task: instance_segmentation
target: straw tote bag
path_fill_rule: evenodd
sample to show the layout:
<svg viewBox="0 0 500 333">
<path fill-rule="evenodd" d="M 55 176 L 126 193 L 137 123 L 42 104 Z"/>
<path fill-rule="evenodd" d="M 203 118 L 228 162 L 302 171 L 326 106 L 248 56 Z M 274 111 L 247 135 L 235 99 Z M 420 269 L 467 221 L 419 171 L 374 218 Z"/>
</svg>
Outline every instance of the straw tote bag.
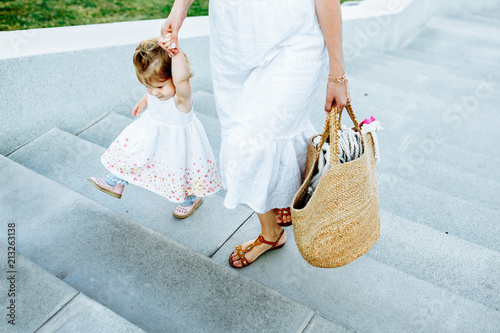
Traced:
<svg viewBox="0 0 500 333">
<path fill-rule="evenodd" d="M 318 150 L 312 141 L 317 135 L 310 140 L 305 171 L 305 178 L 293 200 L 291 209 L 294 237 L 301 256 L 310 264 L 317 267 L 330 268 L 340 267 L 349 263 L 362 255 L 369 250 L 379 237 L 380 230 L 379 204 L 375 164 L 374 143 L 370 132 L 361 136 L 363 151 L 361 157 L 346 163 L 338 164 L 338 133 L 341 115 L 335 109 L 328 113 Z M 318 186 L 308 201 L 305 199 L 308 187 L 318 160 L 319 151 L 328 138 L 330 142 L 330 159 L 331 167 L 320 179 Z M 354 129 L 360 133 L 361 131 L 350 104 L 346 109 L 354 125 Z"/>
</svg>

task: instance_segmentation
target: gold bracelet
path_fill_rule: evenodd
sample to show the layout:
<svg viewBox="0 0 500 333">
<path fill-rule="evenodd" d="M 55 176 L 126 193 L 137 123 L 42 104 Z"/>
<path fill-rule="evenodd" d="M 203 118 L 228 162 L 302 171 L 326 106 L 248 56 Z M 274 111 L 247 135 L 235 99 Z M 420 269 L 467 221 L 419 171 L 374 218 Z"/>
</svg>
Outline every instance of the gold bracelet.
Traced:
<svg viewBox="0 0 500 333">
<path fill-rule="evenodd" d="M 339 83 L 348 82 L 347 72 L 346 74 L 345 72 L 342 76 L 338 77 L 334 77 L 333 75 L 329 74 L 328 75 L 328 82 L 332 82 Z"/>
</svg>

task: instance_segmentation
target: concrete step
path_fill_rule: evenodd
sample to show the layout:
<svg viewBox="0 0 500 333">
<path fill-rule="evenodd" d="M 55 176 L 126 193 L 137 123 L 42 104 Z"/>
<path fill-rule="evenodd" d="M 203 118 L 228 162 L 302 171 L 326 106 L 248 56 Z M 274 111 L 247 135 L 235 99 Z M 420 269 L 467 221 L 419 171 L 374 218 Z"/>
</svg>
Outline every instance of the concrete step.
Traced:
<svg viewBox="0 0 500 333">
<path fill-rule="evenodd" d="M 378 241 L 366 255 L 406 273 L 478 302 L 498 311 L 500 310 L 500 253 L 483 247 L 453 236 L 448 233 L 436 230 L 419 223 L 413 222 L 382 210 L 381 215 L 381 235 Z"/>
<path fill-rule="evenodd" d="M 431 55 L 410 50 L 398 50 L 390 53 L 370 53 L 364 57 L 355 60 L 351 66 L 360 70 L 365 67 L 367 73 L 371 73 L 372 77 L 363 76 L 363 80 L 367 80 L 374 84 L 381 84 L 393 94 L 406 98 L 406 104 L 410 99 L 413 106 L 407 106 L 418 110 L 420 115 L 433 119 L 437 114 L 441 121 L 445 122 L 455 127 L 465 123 L 471 126 L 483 126 L 496 116 L 496 106 L 500 100 L 496 92 L 500 91 L 500 83 L 491 72 L 496 70 L 490 66 L 476 63 L 473 67 L 468 63 Z M 375 74 L 366 68 L 378 68 Z M 390 74 L 384 75 L 388 68 L 391 68 Z M 405 90 L 400 88 L 405 86 L 414 88 Z M 379 82 L 374 82 L 373 77 L 379 78 Z M 500 72 L 500 66 L 496 69 Z"/>
<path fill-rule="evenodd" d="M 496 136 L 490 132 L 484 133 L 486 132 L 481 130 L 484 128 L 470 127 L 466 130 L 461 127 L 466 127 L 465 122 L 457 129 L 440 124 L 434 124 L 418 119 L 412 119 L 408 118 L 404 119 L 398 127 L 401 130 L 406 130 L 419 136 L 431 139 L 432 140 L 439 144 L 444 144 L 453 145 L 474 152 L 490 155 L 496 155 L 496 152 L 500 151 L 500 139 L 498 138 L 498 132 Z M 492 157 L 492 164 L 497 158 Z"/>
<path fill-rule="evenodd" d="M 430 102 L 430 97 L 414 92 L 405 92 L 397 88 L 392 88 L 387 84 L 370 82 L 370 78 L 368 74 L 363 77 L 352 77 L 350 85 L 353 106 L 358 118 L 363 119 L 372 115 L 383 121 L 387 128 L 400 128 L 422 136 L 430 130 L 434 131 L 429 138 L 433 138 L 437 136 L 447 139 L 450 144 L 455 144 L 476 152 L 481 145 L 491 146 L 495 145 L 500 147 L 500 133 L 488 125 L 494 117 L 485 117 L 486 112 L 492 115 L 496 112 L 491 103 L 484 101 L 479 102 L 472 107 L 464 106 L 460 103 L 455 103 L 436 99 Z M 404 124 L 413 124 L 409 127 L 400 127 Z"/>
<path fill-rule="evenodd" d="M 418 171 L 414 169 L 422 168 L 426 162 L 430 160 L 453 170 L 458 170 L 467 173 L 471 173 L 483 178 L 496 180 L 500 179 L 500 170 L 497 166 L 500 160 L 486 154 L 476 153 L 451 145 L 439 144 L 433 140 L 395 129 L 383 129 L 378 136 L 381 152 L 381 159 L 377 164 L 377 170 L 392 170 L 400 176 L 413 176 Z"/>
<path fill-rule="evenodd" d="M 370 250 L 368 254 L 343 267 L 335 269 L 321 269 L 310 266 L 301 258 L 293 240 L 293 229 L 287 228 L 288 242 L 281 250 L 264 254 L 256 265 L 252 265 L 241 270 L 241 274 L 261 282 L 278 291 L 315 309 L 324 317 L 362 332 L 465 332 L 469 331 L 486 332 L 495 332 L 500 324 L 500 312 L 486 306 L 421 279 L 421 277 L 432 275 L 433 271 L 421 273 L 420 278 L 412 276 L 370 257 Z M 259 234 L 260 227 L 256 217 L 251 217 L 214 256 L 214 260 L 222 264 L 228 265 L 227 260 L 235 245 L 240 244 Z M 428 254 L 412 253 L 416 257 L 421 255 L 423 260 L 417 259 L 418 263 L 425 263 L 425 256 L 434 257 L 434 251 L 439 251 L 438 244 Z M 446 281 L 446 269 L 439 269 L 435 276 Z M 462 271 L 457 279 L 463 280 L 462 286 L 466 284 L 468 274 Z M 454 256 L 446 267 L 455 265 L 461 258 Z M 491 251 L 485 257 L 498 259 L 498 254 Z M 443 258 L 434 258 L 432 265 L 447 259 Z M 390 240 L 388 233 L 378 242 L 384 242 Z M 490 270 L 479 273 L 482 277 L 487 277 Z M 391 247 L 391 251 L 396 252 L 400 249 Z M 476 286 L 485 281 L 474 281 Z M 498 282 L 496 277 L 487 280 Z M 461 268 L 468 265 L 461 261 Z M 414 245 L 410 243 L 407 252 Z M 488 286 L 481 289 L 486 292 Z M 474 247 L 480 252 L 480 247 Z M 467 249 L 462 247 L 459 251 Z M 387 220 L 387 215 L 382 216 Z M 451 274 L 459 269 L 454 269 Z"/>
<path fill-rule="evenodd" d="M 493 24 L 496 24 L 500 26 L 499 20 L 500 22 L 500 9 L 493 9 L 495 10 L 490 10 L 486 12 L 476 13 L 473 15 L 470 16 L 476 17 L 480 19 L 490 20 L 490 22 L 497 22 Z"/>
<path fill-rule="evenodd" d="M 500 33 L 500 25 L 498 20 L 493 20 L 476 16 L 466 16 L 436 17 L 432 18 L 426 23 L 426 27 L 438 29 L 458 35 L 465 36 L 470 36 L 474 38 L 483 40 L 487 43 L 492 42 L 493 46 L 498 40 Z"/>
<path fill-rule="evenodd" d="M 0 210 L 8 221 L 18 221 L 17 232 L 21 246 L 19 250 L 21 254 L 53 275 L 61 277 L 66 283 L 90 297 L 147 332 L 183 331 L 202 332 L 222 332 L 302 331 L 314 315 L 314 310 L 294 301 L 232 270 L 222 266 L 210 259 L 88 199 L 4 157 L 0 157 L 0 167 L 2 178 Z M 6 228 L 0 232 L 5 240 Z"/>
<path fill-rule="evenodd" d="M 437 56 L 423 52 L 405 49 L 397 49 L 390 52 L 368 52 L 362 56 L 351 61 L 354 67 L 359 65 L 366 66 L 370 64 L 381 66 L 385 69 L 389 68 L 393 71 L 402 71 L 410 76 L 410 72 L 415 76 L 414 81 L 416 78 L 418 85 L 429 78 L 440 78 L 442 74 L 446 78 L 453 77 L 445 84 L 441 84 L 439 91 L 447 91 L 451 85 L 455 85 L 468 86 L 471 91 L 467 91 L 466 96 L 471 95 L 481 99 L 496 98 L 494 92 L 500 89 L 500 83 L 492 76 L 492 71 L 500 70 L 500 67 L 479 63 L 470 66 L 470 64 L 456 59 L 450 59 Z"/>
<path fill-rule="evenodd" d="M 457 60 L 449 60 L 443 57 L 441 59 L 441 63 L 428 62 L 423 59 L 416 59 L 395 55 L 391 52 L 368 52 L 362 56 L 356 58 L 351 61 L 349 67 L 349 71 L 351 75 L 355 73 L 369 73 L 373 75 L 372 81 L 382 82 L 391 85 L 400 89 L 408 85 L 416 89 L 409 89 L 410 92 L 414 91 L 439 98 L 453 97 L 457 98 L 457 92 L 461 92 L 460 96 L 466 96 L 475 92 L 475 88 L 483 82 L 486 77 L 492 77 L 492 65 L 480 65 L 476 66 L 463 66 L 464 62 Z M 500 87 L 500 82 L 492 80 L 490 90 L 498 90 Z M 490 91 L 490 99 L 495 101 L 498 97 Z M 462 65 L 461 69 L 455 68 Z"/>
<path fill-rule="evenodd" d="M 496 223 L 500 220 L 500 209 L 493 207 L 487 207 L 440 192 L 418 185 L 403 177 L 388 173 L 381 173 L 378 178 L 380 202 L 381 209 L 405 218 L 425 225 L 484 247 L 496 251 L 500 251 L 500 244 L 498 240 L 500 236 L 500 224 Z M 462 181 L 457 178 L 457 182 Z"/>
<path fill-rule="evenodd" d="M 463 35 L 437 28 L 429 27 L 425 27 L 420 34 L 415 37 L 406 47 L 413 50 L 418 50 L 448 58 L 456 58 L 469 63 L 482 62 L 496 66 L 500 66 L 500 41 L 493 39 L 489 39 L 481 38 L 480 33 L 473 35 Z"/>
<path fill-rule="evenodd" d="M 5 311 L 7 316 L 0 323 L 0 332 L 81 332 L 85 331 L 98 332 L 145 332 L 115 313 L 81 293 L 59 279 L 45 271 L 18 253 L 15 253 L 15 262 L 1 261 L 0 266 L 7 282 L 0 283 L 0 291 L 5 300 L 3 304 L 14 308 Z M 19 227 L 19 222 L 5 220 L 5 227 L 2 231 L 2 241 L 7 243 L 0 243 L 0 249 L 3 253 L 8 254 L 7 231 L 8 223 L 15 223 L 15 241 L 18 249 L 24 247 L 24 241 L 21 246 L 19 240 L 23 240 L 23 236 L 18 233 Z M 7 194 L 2 187 L 2 197 Z M 11 313 L 13 317 L 8 316 Z"/>
<path fill-rule="evenodd" d="M 386 62 L 387 66 L 398 68 L 409 66 L 416 68 L 420 73 L 419 66 L 428 63 L 432 64 L 430 69 L 437 74 L 428 74 L 439 80 L 442 76 L 435 67 L 441 67 L 457 78 L 446 82 L 456 82 L 445 86 L 454 85 L 463 87 L 455 94 L 445 93 L 448 89 L 439 87 L 439 82 L 435 81 L 436 93 L 421 94 L 420 87 L 417 94 L 412 91 L 404 91 L 382 80 L 385 84 L 381 85 L 372 83 L 372 87 L 366 84 L 371 78 L 365 76 L 362 81 L 356 84 L 366 86 L 361 88 L 365 91 L 372 91 L 376 94 L 380 94 L 377 86 L 381 87 L 383 91 L 391 91 L 391 96 L 386 95 L 392 105 L 397 106 L 403 111 L 410 111 L 421 119 L 439 122 L 453 130 L 469 131 L 472 127 L 485 128 L 496 116 L 496 106 L 498 102 L 499 81 L 492 75 L 493 67 L 480 64 L 471 65 L 467 63 L 429 54 L 406 49 L 402 49 L 377 57 L 379 64 Z M 499 139 L 499 132 L 492 130 L 487 133 L 492 137 Z M 460 75 L 475 79 L 463 80 Z M 374 102 L 368 97 L 361 101 Z M 405 79 L 401 76 L 398 81 L 402 83 Z M 356 91 L 356 87 L 351 85 L 352 89 Z M 359 97 L 354 101 L 359 102 Z M 380 103 L 376 99 L 374 103 Z M 468 85 L 464 84 L 468 80 Z"/>
<path fill-rule="evenodd" d="M 422 62 L 431 65 L 435 68 L 437 67 L 450 72 L 459 74 L 462 73 L 468 77 L 480 78 L 486 82 L 492 82 L 498 84 L 498 80 L 492 74 L 500 68 L 500 67 L 492 64 L 481 62 L 475 62 L 472 67 L 470 61 L 465 61 L 458 58 L 443 57 L 432 53 L 428 53 L 424 50 L 419 50 L 404 48 L 391 50 L 391 53 L 383 53 L 386 57 L 399 59 L 403 62 L 407 61 L 412 62 Z"/>
<path fill-rule="evenodd" d="M 201 89 L 195 92 L 193 96 L 195 103 L 195 109 L 197 113 L 202 113 L 213 118 L 218 119 L 218 115 L 216 110 L 214 97 L 212 92 Z"/>
<path fill-rule="evenodd" d="M 386 91 L 416 102 L 419 107 L 419 116 L 436 118 L 436 114 L 442 114 L 443 121 L 458 116 L 467 119 L 467 123 L 471 126 L 478 126 L 483 125 L 496 115 L 496 107 L 500 101 L 500 97 L 493 92 L 500 90 L 500 84 L 492 82 L 488 82 L 479 76 L 470 79 L 464 78 L 462 74 L 456 73 L 452 74 L 442 73 L 437 74 L 431 69 L 423 70 L 409 64 L 402 64 L 398 61 L 386 60 L 381 63 L 362 61 L 356 62 L 351 71 L 351 76 L 358 80 L 362 80 L 375 85 L 382 85 Z M 387 68 L 393 68 L 389 72 Z"/>
<path fill-rule="evenodd" d="M 44 333 L 60 332 L 62 333 L 84 332 L 103 333 L 114 332 L 133 333 L 146 332 L 132 324 L 105 307 L 81 293 L 66 306 L 40 328 L 35 332 Z"/>
<path fill-rule="evenodd" d="M 88 141 L 107 149 L 109 146 L 121 132 L 126 127 L 132 123 L 134 119 L 113 112 L 109 114 L 104 116 L 103 118 L 80 133 L 77 136 Z"/>
<path fill-rule="evenodd" d="M 421 138 L 403 131 L 390 130 L 380 132 L 378 136 L 382 153 L 381 161 L 377 165 L 377 171 L 386 173 L 395 174 L 414 184 L 427 187 L 436 191 L 462 199 L 491 209 L 495 208 L 500 210 L 500 176 L 500 170 L 494 162 L 486 160 L 487 170 L 492 170 L 482 176 L 478 175 L 478 168 L 481 164 L 465 171 L 461 161 L 473 154 L 462 150 L 455 160 L 450 161 L 447 159 L 435 160 L 437 156 L 446 155 L 449 149 L 453 152 L 450 148 L 441 146 L 430 140 Z"/>
<path fill-rule="evenodd" d="M 86 180 L 89 176 L 105 177 L 107 172 L 100 162 L 100 157 L 106 149 L 58 129 L 53 129 L 12 154 L 9 158 L 109 208 L 144 225 L 149 228 L 207 256 L 211 256 L 240 225 L 253 213 L 249 208 L 241 207 L 230 211 L 224 208 L 222 197 L 214 195 L 204 198 L 204 203 L 189 218 L 180 220 L 173 217 L 172 212 L 176 205 L 164 198 L 142 188 L 134 186 L 127 186 L 120 201 L 99 191 Z"/>
<path fill-rule="evenodd" d="M 492 104 L 482 104 L 486 101 L 479 102 L 470 108 L 438 98 L 433 99 L 414 90 L 403 90 L 380 82 L 376 84 L 371 82 L 368 73 L 360 77 L 354 76 L 351 81 L 351 93 L 355 110 L 373 110 L 371 115 L 381 114 L 384 123 L 390 119 L 388 126 L 403 129 L 422 136 L 430 129 L 434 132 L 429 138 L 437 136 L 449 139 L 450 144 L 456 144 L 473 151 L 477 150 L 478 145 L 485 144 L 489 147 L 493 144 L 500 144 L 500 134 L 490 126 L 486 126 L 492 119 L 481 115 L 487 112 L 493 115 L 494 111 Z M 405 126 L 410 123 L 414 126 Z M 420 126 L 424 126 L 424 132 Z M 470 140 L 471 136 L 475 140 Z"/>
<path fill-rule="evenodd" d="M 211 94 L 213 93 L 211 72 L 210 51 L 209 53 L 210 45 L 209 35 L 191 38 L 186 38 L 179 41 L 181 47 L 187 56 L 190 64 L 191 71 L 193 75 L 191 82 L 194 94 L 199 91 L 204 91 Z M 198 103 L 195 107 L 199 107 Z"/>
<path fill-rule="evenodd" d="M 303 332 L 306 333 L 322 333 L 326 332 L 333 333 L 354 333 L 355 331 L 342 325 L 335 323 L 327 319 L 320 315 L 316 314 L 311 320 L 307 327 Z"/>
</svg>

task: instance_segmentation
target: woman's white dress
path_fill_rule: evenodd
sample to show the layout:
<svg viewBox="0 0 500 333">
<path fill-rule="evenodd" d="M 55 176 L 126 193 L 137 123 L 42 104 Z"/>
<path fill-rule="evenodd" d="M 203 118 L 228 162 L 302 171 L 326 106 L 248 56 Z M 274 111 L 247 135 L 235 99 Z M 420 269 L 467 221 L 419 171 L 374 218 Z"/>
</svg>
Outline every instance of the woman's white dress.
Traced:
<svg viewBox="0 0 500 333">
<path fill-rule="evenodd" d="M 141 116 L 126 128 L 121 133 L 102 156 L 101 161 L 106 168 L 117 177 L 161 195 L 174 202 L 183 202 L 186 196 L 193 195 L 201 197 L 212 194 L 220 189 L 220 180 L 214 156 L 203 126 L 192 110 L 187 114 L 178 110 L 172 98 L 162 101 L 148 93 L 148 107 Z"/>
<path fill-rule="evenodd" d="M 234 208 L 242 202 L 260 214 L 275 208 L 284 208 L 290 206 L 293 196 L 301 184 L 309 140 L 316 132 L 309 120 L 310 109 L 320 76 L 326 75 L 326 50 L 323 36 L 316 17 L 314 0 L 210 0 L 210 39 L 213 85 L 216 106 L 222 129 L 222 139 L 220 161 L 222 183 L 227 192 L 224 203 L 227 208 Z"/>
</svg>

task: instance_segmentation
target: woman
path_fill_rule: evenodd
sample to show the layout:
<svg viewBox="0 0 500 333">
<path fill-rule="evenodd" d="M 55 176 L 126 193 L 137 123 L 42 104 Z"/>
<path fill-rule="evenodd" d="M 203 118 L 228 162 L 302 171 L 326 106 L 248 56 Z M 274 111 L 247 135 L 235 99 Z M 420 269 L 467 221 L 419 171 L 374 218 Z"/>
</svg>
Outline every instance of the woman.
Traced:
<svg viewBox="0 0 500 333">
<path fill-rule="evenodd" d="M 245 203 L 257 213 L 262 229 L 260 237 L 238 246 L 229 258 L 230 265 L 239 268 L 249 265 L 265 252 L 283 246 L 287 240 L 283 227 L 290 224 L 289 209 L 280 209 L 289 206 L 300 184 L 305 162 L 309 138 L 317 133 L 308 120 L 311 104 L 319 79 L 326 74 L 326 61 L 325 43 L 330 67 L 324 111 L 330 112 L 334 103 L 341 111 L 348 102 L 348 91 L 343 62 L 340 1 L 335 0 L 210 0 L 211 56 L 214 95 L 222 132 L 220 166 L 223 185 L 227 190 L 225 207 L 234 208 L 241 203 Z M 178 32 L 193 0 L 176 0 L 169 16 L 161 28 L 162 36 L 171 33 L 171 43 L 159 43 L 167 50 L 175 52 Z"/>
</svg>

